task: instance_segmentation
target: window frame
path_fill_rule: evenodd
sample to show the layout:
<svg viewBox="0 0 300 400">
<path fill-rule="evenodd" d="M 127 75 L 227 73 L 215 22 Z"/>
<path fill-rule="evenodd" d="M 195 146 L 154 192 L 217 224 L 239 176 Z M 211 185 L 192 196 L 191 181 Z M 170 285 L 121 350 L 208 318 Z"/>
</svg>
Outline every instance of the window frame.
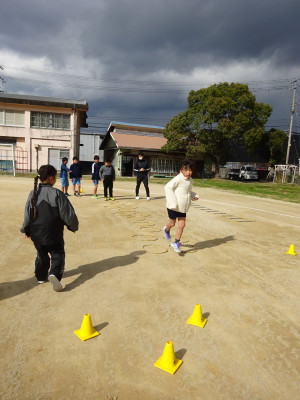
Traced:
<svg viewBox="0 0 300 400">
<path fill-rule="evenodd" d="M 71 114 L 57 113 L 44 112 L 36 111 L 31 111 L 30 116 L 30 127 L 33 129 L 41 129 L 56 130 L 71 131 Z"/>
<path fill-rule="evenodd" d="M 0 109 L 0 115 L 2 115 L 2 117 L 0 117 L 0 126 L 17 127 L 25 128 L 25 111 L 20 110 L 6 109 Z M 16 117 L 17 114 L 18 116 L 22 115 L 22 124 L 18 123 L 16 123 L 17 118 Z M 10 118 L 13 114 L 13 123 L 7 123 L 8 115 L 10 115 Z"/>
</svg>

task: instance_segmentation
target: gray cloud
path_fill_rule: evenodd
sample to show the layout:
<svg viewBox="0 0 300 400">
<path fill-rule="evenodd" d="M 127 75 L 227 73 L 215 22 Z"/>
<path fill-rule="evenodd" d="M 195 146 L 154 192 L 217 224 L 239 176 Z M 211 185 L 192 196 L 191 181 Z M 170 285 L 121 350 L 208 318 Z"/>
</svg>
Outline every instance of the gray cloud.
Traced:
<svg viewBox="0 0 300 400">
<path fill-rule="evenodd" d="M 5 73 L 9 76 L 14 76 L 15 80 L 8 79 L 5 90 L 65 97 L 85 97 L 93 108 L 97 106 L 108 114 L 127 113 L 139 116 L 151 115 L 151 120 L 157 115 L 166 119 L 186 107 L 187 92 L 223 80 L 255 81 L 273 79 L 276 85 L 277 80 L 294 77 L 298 69 L 300 55 L 298 41 L 300 30 L 298 20 L 300 5 L 297 0 L 254 0 L 250 1 L 232 0 L 166 0 L 162 1 L 116 0 L 112 1 L 96 0 L 66 0 L 62 1 L 28 0 L 2 0 L 0 18 L 0 65 L 5 65 Z M 263 83 L 262 92 L 257 94 L 258 99 L 271 99 L 276 113 L 282 113 L 288 120 L 289 110 L 283 112 L 277 105 L 283 102 L 275 96 L 267 96 L 267 86 Z M 34 80 L 54 81 L 53 85 L 44 85 L 32 82 Z M 72 87 L 58 86 L 59 82 L 69 82 Z M 30 69 L 42 70 L 46 74 L 29 72 Z M 49 72 L 65 74 L 65 78 L 57 75 L 49 76 Z M 17 80 L 26 75 L 31 82 Z M 71 78 L 71 75 L 79 75 L 82 79 Z M 160 91 L 144 92 L 146 88 Z M 186 89 L 180 94 L 173 90 Z M 87 86 L 100 86 L 96 90 Z M 291 93 L 286 89 L 287 100 Z M 168 89 L 162 94 L 162 88 Z"/>
</svg>

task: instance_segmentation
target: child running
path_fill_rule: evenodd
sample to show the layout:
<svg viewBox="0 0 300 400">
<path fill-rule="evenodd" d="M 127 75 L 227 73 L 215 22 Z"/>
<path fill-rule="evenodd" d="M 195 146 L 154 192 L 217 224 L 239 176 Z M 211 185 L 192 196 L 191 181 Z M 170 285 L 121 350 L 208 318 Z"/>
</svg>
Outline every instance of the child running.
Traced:
<svg viewBox="0 0 300 400">
<path fill-rule="evenodd" d="M 35 275 L 39 285 L 49 280 L 52 284 L 55 291 L 62 291 L 61 279 L 63 275 L 65 262 L 65 255 L 63 233 L 65 224 L 70 231 L 74 232 L 78 230 L 78 220 L 74 210 L 67 197 L 59 190 L 53 187 L 56 181 L 57 170 L 51 165 L 43 165 L 38 169 L 38 174 L 34 179 L 34 189 L 30 193 L 25 208 L 24 222 L 21 231 L 27 238 L 31 238 L 37 251 L 37 256 L 35 262 Z M 42 182 L 38 185 L 38 179 Z M 50 261 L 49 253 L 51 257 L 51 266 Z M 48 277 L 49 268 L 50 272 Z"/>
<path fill-rule="evenodd" d="M 68 163 L 68 158 L 64 157 L 63 159 L 62 157 L 62 162 L 60 175 L 61 187 L 62 192 L 65 193 L 65 194 L 67 197 L 71 195 L 68 194 L 69 181 L 68 180 L 68 173 L 70 170 L 67 166 L 66 164 Z"/>
<path fill-rule="evenodd" d="M 100 197 L 97 195 L 98 183 L 100 177 L 99 172 L 100 172 L 99 157 L 100 156 L 96 155 L 94 157 L 94 162 L 92 165 L 92 179 L 94 186 L 93 193 L 94 193 L 93 197 L 94 199 L 98 199 Z"/>
<path fill-rule="evenodd" d="M 165 185 L 165 190 L 167 205 L 166 203 L 169 219 L 169 223 L 163 228 L 165 240 L 171 241 L 170 229 L 176 225 L 176 219 L 178 219 L 178 225 L 176 233 L 175 240 L 171 245 L 176 252 L 180 254 L 180 241 L 186 222 L 186 214 L 191 204 L 191 200 L 198 200 L 198 195 L 191 191 L 193 183 L 192 177 L 192 162 L 188 160 L 184 160 L 181 164 L 180 169 L 180 173 Z"/>
<path fill-rule="evenodd" d="M 106 159 L 104 165 L 101 166 L 100 171 L 100 178 L 103 182 L 104 190 L 104 200 L 106 201 L 108 200 L 107 193 L 107 189 L 109 189 L 109 200 L 115 200 L 113 196 L 113 183 L 115 180 L 115 170 L 113 166 L 110 159 Z"/>
<path fill-rule="evenodd" d="M 79 158 L 76 156 L 74 156 L 73 159 L 73 163 L 70 167 L 70 178 L 72 179 L 73 187 L 73 194 L 76 196 L 80 196 L 80 190 L 82 175 L 82 169 L 80 164 L 79 163 Z M 77 185 L 77 189 L 76 191 L 76 187 Z"/>
</svg>

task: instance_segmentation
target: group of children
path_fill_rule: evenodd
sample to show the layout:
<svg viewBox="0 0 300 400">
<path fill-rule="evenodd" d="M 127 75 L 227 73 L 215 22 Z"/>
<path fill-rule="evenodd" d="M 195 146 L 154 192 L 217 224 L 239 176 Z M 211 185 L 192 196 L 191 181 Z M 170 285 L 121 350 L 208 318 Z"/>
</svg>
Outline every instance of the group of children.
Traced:
<svg viewBox="0 0 300 400">
<path fill-rule="evenodd" d="M 82 176 L 82 172 L 79 162 L 78 157 L 74 157 L 69 170 L 66 165 L 69 160 L 64 157 L 60 177 L 63 190 L 54 188 L 58 171 L 51 165 L 44 165 L 39 168 L 38 174 L 34 179 L 34 188 L 30 193 L 25 206 L 24 222 L 21 231 L 26 237 L 32 240 L 37 251 L 37 256 L 35 262 L 35 275 L 39 285 L 49 280 L 53 285 L 54 291 L 63 291 L 61 280 L 64 272 L 65 256 L 63 234 L 64 226 L 73 233 L 78 230 L 79 225 L 77 216 L 68 198 L 68 171 L 73 184 L 74 195 L 80 196 L 80 183 Z M 198 200 L 198 195 L 191 190 L 193 185 L 192 174 L 192 161 L 186 160 L 181 163 L 179 174 L 165 185 L 166 205 L 169 219 L 163 230 L 164 236 L 167 241 L 171 241 L 171 230 L 179 220 L 174 242 L 170 243 L 175 252 L 180 253 L 180 241 L 186 221 L 186 214 L 193 200 Z M 92 178 L 94 186 L 94 197 L 98 198 L 97 193 L 98 181 L 103 179 L 105 200 L 107 197 L 107 189 L 109 189 L 109 198 L 113 201 L 112 191 L 115 178 L 115 172 L 110 160 L 106 160 L 104 165 L 99 168 L 99 157 L 95 156 L 92 168 Z M 143 164 L 141 168 L 142 173 L 147 170 L 147 165 Z M 41 182 L 38 186 L 38 178 Z"/>
<path fill-rule="evenodd" d="M 95 155 L 94 159 L 94 163 L 92 165 L 92 179 L 94 187 L 93 192 L 93 198 L 98 199 L 99 197 L 97 194 L 98 185 L 99 181 L 103 181 L 104 191 L 104 200 L 114 200 L 113 193 L 113 183 L 115 180 L 115 170 L 109 159 L 106 159 L 104 164 L 100 168 L 99 160 L 99 156 Z M 80 164 L 77 156 L 73 156 L 73 164 L 68 168 L 67 166 L 68 158 L 64 157 L 62 161 L 60 176 L 61 186 L 61 190 L 67 197 L 69 196 L 68 189 L 69 188 L 68 173 L 70 174 L 70 179 L 72 179 L 73 189 L 73 194 L 76 196 L 80 196 L 81 186 L 82 172 L 82 168 Z M 109 190 L 109 198 L 107 194 Z"/>
</svg>

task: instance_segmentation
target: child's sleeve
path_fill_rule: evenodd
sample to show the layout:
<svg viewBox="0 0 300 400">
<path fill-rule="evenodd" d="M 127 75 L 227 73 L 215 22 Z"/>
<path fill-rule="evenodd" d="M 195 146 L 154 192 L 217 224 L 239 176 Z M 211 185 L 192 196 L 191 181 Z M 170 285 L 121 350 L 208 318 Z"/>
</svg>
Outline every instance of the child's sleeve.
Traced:
<svg viewBox="0 0 300 400">
<path fill-rule="evenodd" d="M 195 192 L 191 191 L 191 197 L 192 201 L 195 197 L 198 198 L 199 198 L 198 194 Z"/>
<path fill-rule="evenodd" d="M 95 178 L 95 163 L 93 163 L 92 166 L 92 180 L 95 180 L 99 178 Z"/>
<path fill-rule="evenodd" d="M 175 193 L 175 189 L 177 188 L 178 184 L 177 177 L 175 177 L 165 185 L 165 191 L 167 203 L 167 208 L 172 209 L 176 209 L 178 205 L 177 200 Z"/>
<path fill-rule="evenodd" d="M 67 172 L 71 171 L 70 170 L 64 163 L 61 168 L 62 169 L 66 171 Z"/>
<path fill-rule="evenodd" d="M 101 181 L 103 178 L 103 166 L 101 166 L 99 172 L 99 176 Z"/>
<path fill-rule="evenodd" d="M 31 192 L 28 197 L 25 207 L 24 216 L 24 221 L 22 226 L 20 230 L 23 233 L 27 236 L 30 236 L 30 230 L 31 212 L 31 204 L 32 192 Z"/>
<path fill-rule="evenodd" d="M 72 171 L 73 169 L 73 163 L 70 167 L 70 174 L 69 175 L 71 180 L 73 177 Z"/>
<path fill-rule="evenodd" d="M 74 232 L 78 230 L 79 224 L 78 219 L 75 212 L 73 207 L 70 202 L 67 198 L 61 191 L 57 190 L 57 203 L 60 217 L 70 231 Z"/>
</svg>

